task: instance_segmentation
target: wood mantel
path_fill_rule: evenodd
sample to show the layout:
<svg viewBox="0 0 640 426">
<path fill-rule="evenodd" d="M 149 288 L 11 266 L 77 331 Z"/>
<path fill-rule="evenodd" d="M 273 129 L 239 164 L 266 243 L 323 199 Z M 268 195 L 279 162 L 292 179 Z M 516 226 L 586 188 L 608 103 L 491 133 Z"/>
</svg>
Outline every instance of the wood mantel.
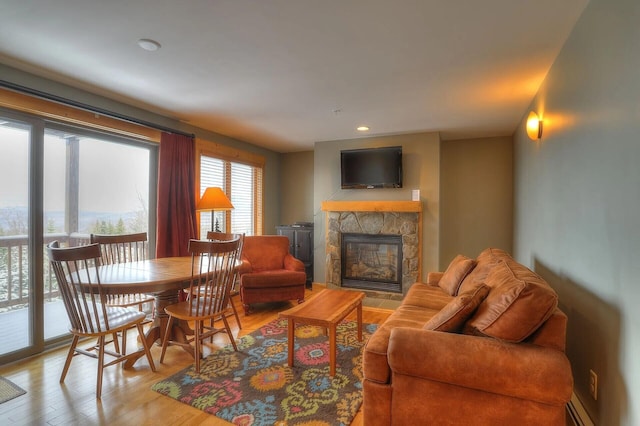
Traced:
<svg viewBox="0 0 640 426">
<path fill-rule="evenodd" d="M 422 203 L 419 201 L 323 201 L 321 207 L 323 211 L 341 211 L 380 212 L 422 212 Z"/>
</svg>

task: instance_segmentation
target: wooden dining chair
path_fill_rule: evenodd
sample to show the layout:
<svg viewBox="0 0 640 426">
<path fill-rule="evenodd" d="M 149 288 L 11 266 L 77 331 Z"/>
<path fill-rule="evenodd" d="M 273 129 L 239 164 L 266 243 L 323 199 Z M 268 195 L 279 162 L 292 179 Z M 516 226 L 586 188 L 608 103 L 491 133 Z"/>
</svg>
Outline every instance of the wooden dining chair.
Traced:
<svg viewBox="0 0 640 426">
<path fill-rule="evenodd" d="M 238 253 L 238 259 L 241 259 L 245 233 L 226 233 L 215 231 L 207 231 L 207 239 L 213 241 L 227 241 L 239 238 L 240 240 L 240 247 Z M 241 322 L 236 308 L 232 298 L 240 294 L 239 287 L 239 273 L 237 269 L 233 279 L 233 280 L 230 292 L 230 300 L 229 302 L 232 309 L 232 313 L 234 316 L 240 330 L 242 328 Z"/>
<path fill-rule="evenodd" d="M 67 248 L 60 248 L 58 241 L 53 241 L 47 246 L 48 254 L 70 322 L 69 330 L 73 337 L 59 382 L 63 383 L 73 358 L 78 353 L 98 359 L 96 398 L 101 399 L 103 368 L 139 357 L 139 351 L 126 354 L 126 330 L 135 325 L 140 337 L 143 337 L 142 323 L 146 317 L 144 313 L 132 308 L 108 306 L 107 297 L 101 285 L 98 268 L 101 262 L 100 249 L 98 244 Z M 107 348 L 106 337 L 120 333 L 124 336 L 121 349 L 114 343 L 115 350 Z M 97 337 L 97 344 L 85 349 L 77 347 L 79 338 Z M 146 339 L 141 338 L 144 352 L 152 371 L 156 371 Z M 114 358 L 105 363 L 106 355 Z"/>
<path fill-rule="evenodd" d="M 148 249 L 147 232 L 142 233 L 120 234 L 116 235 L 94 234 L 90 234 L 90 243 L 99 243 L 101 251 L 101 256 L 102 264 L 111 264 L 140 261 L 148 259 Z M 151 317 L 155 312 L 155 300 L 152 295 L 133 293 L 134 294 L 107 295 L 107 304 L 111 306 L 129 307 L 133 306 L 137 306 L 139 311 L 144 311 L 145 304 L 150 305 Z M 149 322 L 152 320 L 148 318 L 145 322 Z"/>
<path fill-rule="evenodd" d="M 160 362 L 163 362 L 167 346 L 172 345 L 179 345 L 191 351 L 194 355 L 196 372 L 200 372 L 200 359 L 202 355 L 202 345 L 204 340 L 220 332 L 226 332 L 236 352 L 237 347 L 227 320 L 231 310 L 229 306 L 229 298 L 232 281 L 235 275 L 241 243 L 240 238 L 228 241 L 190 240 L 189 246 L 192 262 L 192 271 L 187 300 L 165 307 L 165 312 L 169 316 L 163 341 Z M 170 340 L 173 324 L 176 319 L 194 323 L 194 333 L 192 337 L 186 336 L 187 342 Z M 225 328 L 216 328 L 214 324 L 216 319 L 221 319 Z"/>
</svg>

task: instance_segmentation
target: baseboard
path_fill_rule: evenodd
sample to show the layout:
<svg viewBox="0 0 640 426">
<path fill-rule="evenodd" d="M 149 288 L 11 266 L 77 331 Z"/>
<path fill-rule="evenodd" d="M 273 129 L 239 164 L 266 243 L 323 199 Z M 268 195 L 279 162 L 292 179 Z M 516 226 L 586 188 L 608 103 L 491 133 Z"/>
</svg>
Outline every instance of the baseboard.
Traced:
<svg viewBox="0 0 640 426">
<path fill-rule="evenodd" d="M 570 421 L 569 425 L 576 426 L 594 426 L 594 424 L 587 413 L 583 405 L 575 393 L 573 393 L 570 401 L 567 405 L 567 415 L 568 421 Z"/>
</svg>

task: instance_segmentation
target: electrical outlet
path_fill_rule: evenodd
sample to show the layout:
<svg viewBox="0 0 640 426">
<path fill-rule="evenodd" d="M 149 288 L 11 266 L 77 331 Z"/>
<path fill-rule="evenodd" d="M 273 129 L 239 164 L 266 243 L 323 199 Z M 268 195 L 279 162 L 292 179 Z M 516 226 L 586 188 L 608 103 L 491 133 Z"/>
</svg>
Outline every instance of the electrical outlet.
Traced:
<svg viewBox="0 0 640 426">
<path fill-rule="evenodd" d="M 593 370 L 589 370 L 589 391 L 594 400 L 597 400 L 598 388 L 598 379 L 597 375 Z"/>
</svg>

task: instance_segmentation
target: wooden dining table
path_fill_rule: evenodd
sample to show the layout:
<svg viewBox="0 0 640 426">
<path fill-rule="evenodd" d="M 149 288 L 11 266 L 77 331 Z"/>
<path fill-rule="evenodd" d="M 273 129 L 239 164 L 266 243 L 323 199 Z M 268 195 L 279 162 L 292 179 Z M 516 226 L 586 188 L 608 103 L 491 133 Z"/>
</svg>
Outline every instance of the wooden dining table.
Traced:
<svg viewBox="0 0 640 426">
<path fill-rule="evenodd" d="M 140 293 L 153 295 L 155 300 L 155 315 L 150 327 L 144 337 L 150 348 L 156 341 L 164 339 L 168 317 L 164 310 L 165 307 L 178 302 L 181 289 L 187 288 L 192 277 L 192 260 L 190 255 L 183 257 L 170 257 L 98 266 L 98 273 L 103 291 L 109 294 L 125 294 Z M 187 322 L 176 321 L 171 331 L 173 340 L 186 341 L 186 337 L 193 334 L 193 331 Z M 136 358 L 126 362 L 124 366 L 128 368 L 135 364 Z"/>
</svg>

